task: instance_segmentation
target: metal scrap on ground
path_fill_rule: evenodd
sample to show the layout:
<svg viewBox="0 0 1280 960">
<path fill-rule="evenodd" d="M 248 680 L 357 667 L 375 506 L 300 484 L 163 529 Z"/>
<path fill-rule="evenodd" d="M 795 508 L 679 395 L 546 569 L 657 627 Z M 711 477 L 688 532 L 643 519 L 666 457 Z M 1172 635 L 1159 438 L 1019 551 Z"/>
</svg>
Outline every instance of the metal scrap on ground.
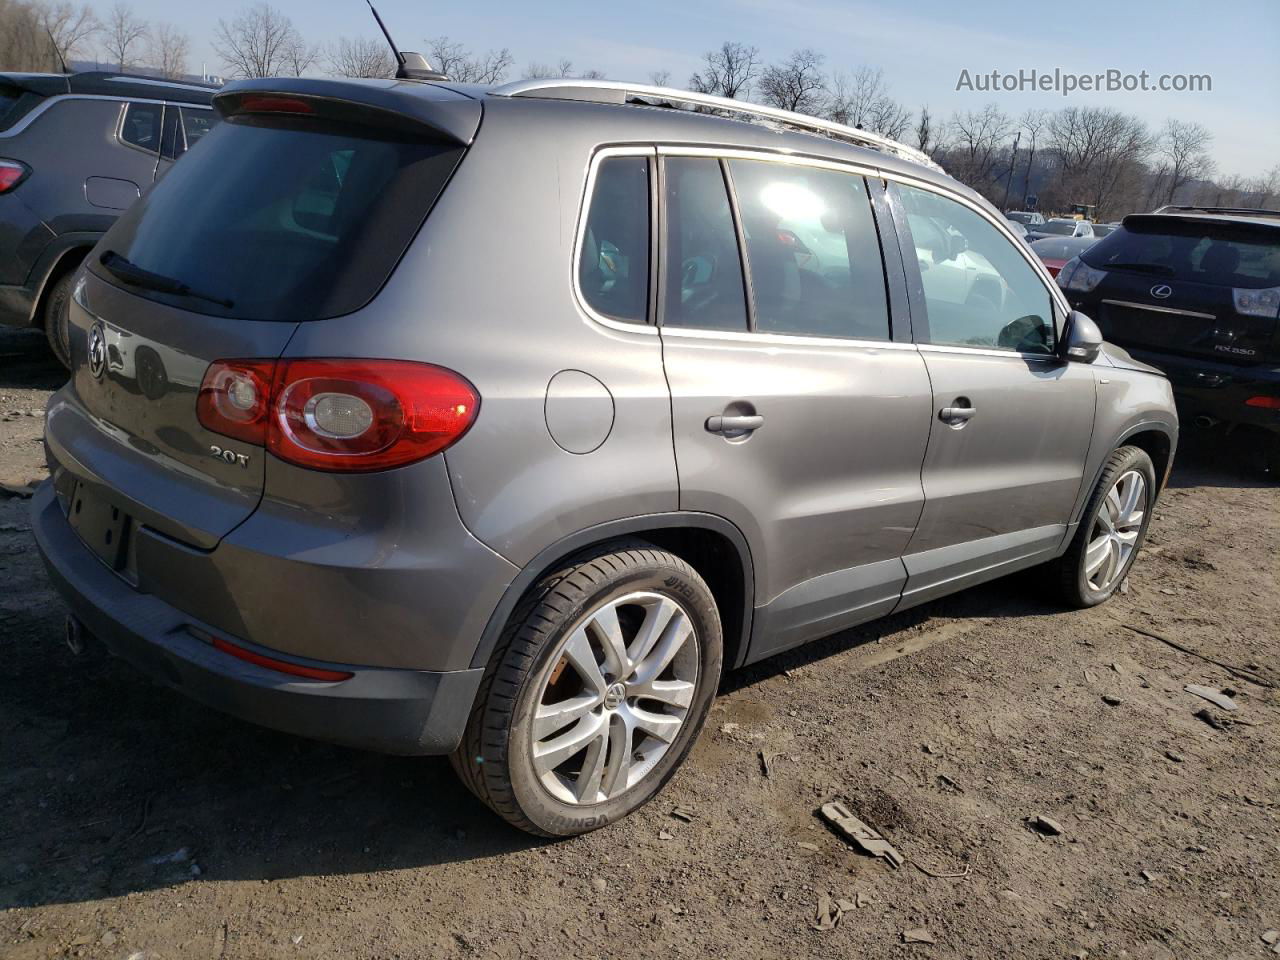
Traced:
<svg viewBox="0 0 1280 960">
<path fill-rule="evenodd" d="M 875 830 L 855 816 L 849 808 L 839 801 L 832 801 L 821 806 L 821 815 L 847 839 L 859 848 L 870 855 L 884 859 L 895 868 L 900 867 L 904 862 L 903 856 L 885 839 Z"/>
</svg>

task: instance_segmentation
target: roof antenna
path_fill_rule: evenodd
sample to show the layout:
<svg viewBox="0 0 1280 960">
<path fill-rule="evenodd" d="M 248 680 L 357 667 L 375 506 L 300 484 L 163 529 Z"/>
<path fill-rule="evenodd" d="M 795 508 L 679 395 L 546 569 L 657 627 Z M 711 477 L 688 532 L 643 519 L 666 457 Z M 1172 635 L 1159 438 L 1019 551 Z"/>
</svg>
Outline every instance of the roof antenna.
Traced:
<svg viewBox="0 0 1280 960">
<path fill-rule="evenodd" d="M 406 79 L 440 81 L 445 81 L 449 79 L 444 73 L 434 70 L 424 56 L 419 53 L 399 50 L 371 0 L 366 0 L 377 23 L 392 50 L 398 65 L 395 75 L 396 79 Z"/>
<path fill-rule="evenodd" d="M 68 69 L 64 58 L 50 29 L 46 25 L 46 32 L 48 35 L 53 49 L 59 60 L 63 75 L 72 73 Z"/>
</svg>

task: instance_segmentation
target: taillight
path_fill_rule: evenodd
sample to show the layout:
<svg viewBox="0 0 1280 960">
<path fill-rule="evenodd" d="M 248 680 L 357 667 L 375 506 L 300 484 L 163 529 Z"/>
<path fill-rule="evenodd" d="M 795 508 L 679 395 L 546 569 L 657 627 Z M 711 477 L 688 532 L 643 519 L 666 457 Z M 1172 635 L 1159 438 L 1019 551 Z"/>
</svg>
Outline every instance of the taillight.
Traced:
<svg viewBox="0 0 1280 960">
<path fill-rule="evenodd" d="M 277 361 L 233 360 L 214 362 L 206 372 L 197 401 L 198 419 L 209 430 L 264 446 L 279 458 L 302 466 L 331 471 L 372 471 L 404 465 L 436 454 L 458 440 L 475 420 L 480 398 L 469 382 L 454 372 L 431 364 L 387 360 L 302 359 Z"/>
<path fill-rule="evenodd" d="M 1246 405 L 1253 407 L 1267 409 L 1280 410 L 1280 396 L 1254 396 L 1249 398 L 1245 401 Z"/>
<path fill-rule="evenodd" d="M 0 194 L 6 193 L 18 186 L 30 173 L 30 168 L 18 161 L 4 159 L 0 159 Z"/>
<path fill-rule="evenodd" d="M 207 370 L 197 397 L 197 413 L 200 424 L 214 432 L 257 445 L 265 445 L 267 417 L 275 365 L 272 361 L 233 361 L 217 361 Z"/>
</svg>

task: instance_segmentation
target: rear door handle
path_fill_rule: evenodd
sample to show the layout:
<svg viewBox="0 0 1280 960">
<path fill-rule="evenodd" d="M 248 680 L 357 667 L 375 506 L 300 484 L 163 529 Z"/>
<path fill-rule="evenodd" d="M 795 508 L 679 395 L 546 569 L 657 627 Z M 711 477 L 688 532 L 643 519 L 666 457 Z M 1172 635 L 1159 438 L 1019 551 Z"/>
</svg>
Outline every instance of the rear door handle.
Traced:
<svg viewBox="0 0 1280 960">
<path fill-rule="evenodd" d="M 954 406 L 952 407 L 944 407 L 939 412 L 939 418 L 946 422 L 962 422 L 967 421 L 976 416 L 976 408 L 972 407 L 966 407 Z"/>
<path fill-rule="evenodd" d="M 724 435 L 731 434 L 748 433 L 760 428 L 764 422 L 764 417 L 760 415 L 718 416 L 708 417 L 705 426 L 707 431 Z"/>
</svg>

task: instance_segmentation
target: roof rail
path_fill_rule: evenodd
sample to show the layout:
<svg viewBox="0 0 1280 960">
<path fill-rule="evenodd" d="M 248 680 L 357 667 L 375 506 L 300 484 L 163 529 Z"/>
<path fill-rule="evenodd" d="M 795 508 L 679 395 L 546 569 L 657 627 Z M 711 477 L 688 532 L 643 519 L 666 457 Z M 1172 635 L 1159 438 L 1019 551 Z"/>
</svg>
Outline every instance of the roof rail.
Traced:
<svg viewBox="0 0 1280 960">
<path fill-rule="evenodd" d="M 945 172 L 926 153 L 878 134 L 831 121 L 754 103 L 678 89 L 616 81 L 557 79 L 531 79 L 512 82 L 490 89 L 489 94 L 510 97 L 535 97 L 621 104 L 677 105 L 684 104 L 763 119 L 780 125 L 826 136 L 877 150 L 940 172 Z"/>
<path fill-rule="evenodd" d="M 1198 213 L 1221 214 L 1251 216 L 1280 217 L 1280 210 L 1256 208 L 1185 205 L 1165 205 L 1155 210 L 1154 214 L 1189 213 Z"/>
</svg>

